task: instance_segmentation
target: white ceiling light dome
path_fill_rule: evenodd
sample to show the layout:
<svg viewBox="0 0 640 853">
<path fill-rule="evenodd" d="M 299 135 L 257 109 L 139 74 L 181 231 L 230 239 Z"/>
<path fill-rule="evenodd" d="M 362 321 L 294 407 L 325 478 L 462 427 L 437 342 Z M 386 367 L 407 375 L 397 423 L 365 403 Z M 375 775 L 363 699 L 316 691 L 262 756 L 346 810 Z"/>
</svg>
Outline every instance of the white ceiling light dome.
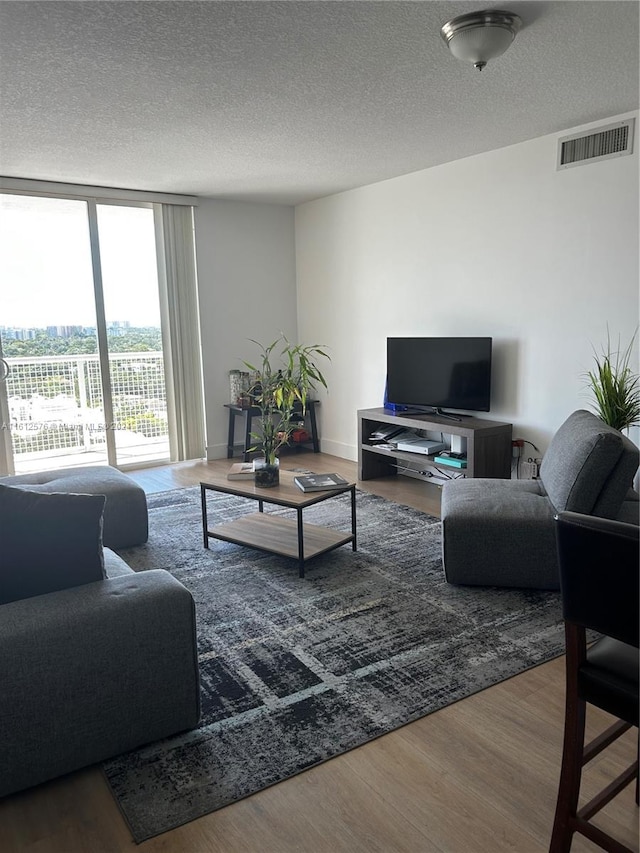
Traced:
<svg viewBox="0 0 640 853">
<path fill-rule="evenodd" d="M 443 39 L 454 56 L 459 59 L 473 63 L 474 67 L 482 71 L 488 61 L 497 58 L 507 50 L 522 26 L 522 20 L 516 15 L 510 12 L 499 10 L 485 10 L 461 15 L 444 24 L 440 32 Z"/>
</svg>

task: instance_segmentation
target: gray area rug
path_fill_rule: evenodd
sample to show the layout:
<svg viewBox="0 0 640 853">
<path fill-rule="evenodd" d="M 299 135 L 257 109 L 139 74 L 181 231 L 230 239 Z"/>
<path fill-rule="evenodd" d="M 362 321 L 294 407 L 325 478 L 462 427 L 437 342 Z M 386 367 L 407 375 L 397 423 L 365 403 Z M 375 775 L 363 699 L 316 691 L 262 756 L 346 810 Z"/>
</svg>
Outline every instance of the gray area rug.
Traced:
<svg viewBox="0 0 640 853">
<path fill-rule="evenodd" d="M 220 808 L 564 652 L 559 593 L 455 587 L 445 583 L 441 566 L 439 520 L 358 490 L 357 498 L 358 552 L 347 545 L 307 564 L 305 579 L 298 579 L 297 562 L 214 540 L 209 551 L 202 548 L 200 494 L 197 487 L 150 496 L 150 539 L 148 544 L 119 552 L 135 570 L 166 568 L 193 592 L 197 611 L 203 713 L 199 728 L 105 762 L 105 776 L 137 843 Z M 348 530 L 350 522 L 349 497 L 345 494 L 304 511 L 306 520 Z M 233 518 L 256 509 L 254 504 L 236 497 L 209 494 L 209 517 Z M 266 511 L 289 512 L 268 506 Z"/>
</svg>

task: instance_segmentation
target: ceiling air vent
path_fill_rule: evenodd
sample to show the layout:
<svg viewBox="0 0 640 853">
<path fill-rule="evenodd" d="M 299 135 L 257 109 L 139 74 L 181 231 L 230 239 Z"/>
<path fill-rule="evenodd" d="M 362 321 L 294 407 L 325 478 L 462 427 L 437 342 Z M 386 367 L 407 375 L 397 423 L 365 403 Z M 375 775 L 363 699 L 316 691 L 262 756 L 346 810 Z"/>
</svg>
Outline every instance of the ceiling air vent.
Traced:
<svg viewBox="0 0 640 853">
<path fill-rule="evenodd" d="M 564 169 L 590 162 L 595 162 L 631 154 L 633 146 L 634 119 L 630 119 L 615 124 L 606 126 L 587 134 L 580 134 L 563 137 L 558 140 L 558 156 L 557 169 Z"/>
</svg>

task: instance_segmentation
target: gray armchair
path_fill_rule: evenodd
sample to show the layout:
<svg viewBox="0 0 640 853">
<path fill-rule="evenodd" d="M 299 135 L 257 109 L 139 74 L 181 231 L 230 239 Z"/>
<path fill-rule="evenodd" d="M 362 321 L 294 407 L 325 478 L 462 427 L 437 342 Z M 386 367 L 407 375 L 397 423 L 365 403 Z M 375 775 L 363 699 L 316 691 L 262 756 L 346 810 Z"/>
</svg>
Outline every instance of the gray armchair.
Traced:
<svg viewBox="0 0 640 853">
<path fill-rule="evenodd" d="M 638 500 L 630 486 L 639 464 L 639 450 L 630 440 L 588 411 L 578 410 L 571 415 L 557 431 L 543 460 L 539 480 L 457 479 L 443 485 L 441 512 L 443 532 L 443 562 L 446 579 L 449 583 L 460 584 L 551 589 L 559 589 L 559 575 L 555 536 L 554 515 L 558 512 L 568 511 L 638 523 Z"/>
</svg>

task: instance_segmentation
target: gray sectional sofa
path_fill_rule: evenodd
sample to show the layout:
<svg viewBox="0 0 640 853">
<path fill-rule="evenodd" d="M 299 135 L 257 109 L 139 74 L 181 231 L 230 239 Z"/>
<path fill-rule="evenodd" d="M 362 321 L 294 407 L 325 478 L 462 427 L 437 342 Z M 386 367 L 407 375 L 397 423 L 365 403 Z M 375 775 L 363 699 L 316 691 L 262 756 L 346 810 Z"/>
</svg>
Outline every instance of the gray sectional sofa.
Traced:
<svg viewBox="0 0 640 853">
<path fill-rule="evenodd" d="M 570 415 L 554 436 L 542 462 L 539 480 L 458 479 L 445 483 L 442 491 L 443 563 L 447 582 L 455 584 L 484 585 L 546 589 L 559 589 L 554 520 L 556 512 L 569 511 L 638 523 L 639 495 L 630 488 L 639 465 L 639 449 L 629 439 L 588 411 L 578 410 Z"/>
<path fill-rule="evenodd" d="M 133 572 L 119 556 L 102 545 L 101 536 L 105 498 L 101 495 L 48 493 L 1 481 L 0 489 L 0 797 L 196 726 L 201 712 L 194 601 L 189 591 L 165 570 Z M 111 493 L 112 519 L 121 511 Z M 137 536 L 143 531 L 138 515 Z M 146 500 L 143 536 L 146 540 Z"/>
</svg>

